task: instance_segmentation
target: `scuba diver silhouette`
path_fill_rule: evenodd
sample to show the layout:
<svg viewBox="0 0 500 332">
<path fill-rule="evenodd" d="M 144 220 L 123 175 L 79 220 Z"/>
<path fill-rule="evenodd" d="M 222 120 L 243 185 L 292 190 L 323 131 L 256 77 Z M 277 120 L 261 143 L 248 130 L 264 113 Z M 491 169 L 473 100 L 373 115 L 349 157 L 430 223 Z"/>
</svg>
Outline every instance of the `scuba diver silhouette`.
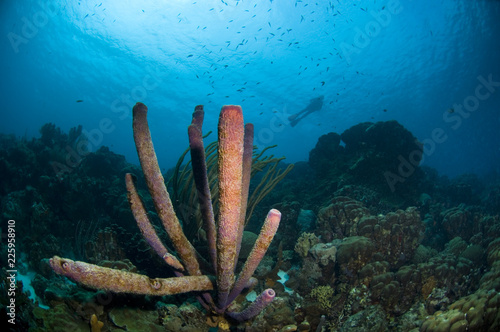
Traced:
<svg viewBox="0 0 500 332">
<path fill-rule="evenodd" d="M 319 97 L 311 99 L 309 105 L 305 108 L 299 112 L 288 117 L 291 126 L 294 127 L 299 121 L 303 119 L 308 115 L 314 112 L 321 110 L 321 109 L 323 105 L 324 96 L 319 96 Z"/>
</svg>

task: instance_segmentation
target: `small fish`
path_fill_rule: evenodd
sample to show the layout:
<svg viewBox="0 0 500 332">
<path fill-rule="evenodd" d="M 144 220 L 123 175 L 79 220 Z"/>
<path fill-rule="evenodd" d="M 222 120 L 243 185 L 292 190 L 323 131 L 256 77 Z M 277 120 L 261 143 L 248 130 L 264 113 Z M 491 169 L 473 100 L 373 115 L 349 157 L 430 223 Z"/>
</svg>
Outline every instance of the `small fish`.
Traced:
<svg viewBox="0 0 500 332">
<path fill-rule="evenodd" d="M 456 111 L 452 108 L 450 108 L 446 111 L 448 111 L 448 113 L 453 113 Z"/>
<path fill-rule="evenodd" d="M 325 85 L 325 81 L 323 81 L 321 83 L 323 87 Z"/>
<path fill-rule="evenodd" d="M 77 102 L 75 103 L 80 103 L 84 101 L 80 99 L 79 99 L 75 101 Z"/>
</svg>

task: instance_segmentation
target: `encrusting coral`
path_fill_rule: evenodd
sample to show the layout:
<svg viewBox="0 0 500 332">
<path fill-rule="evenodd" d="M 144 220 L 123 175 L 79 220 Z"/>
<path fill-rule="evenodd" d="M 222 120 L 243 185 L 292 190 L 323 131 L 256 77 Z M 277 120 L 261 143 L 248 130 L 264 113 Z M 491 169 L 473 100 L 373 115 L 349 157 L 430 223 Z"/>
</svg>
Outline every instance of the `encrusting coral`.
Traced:
<svg viewBox="0 0 500 332">
<path fill-rule="evenodd" d="M 187 239 L 175 213 L 160 170 L 154 149 L 146 117 L 148 108 L 140 102 L 133 107 L 133 126 L 134 138 L 142 169 L 157 212 L 179 258 L 168 251 L 159 238 L 149 220 L 143 203 L 136 190 L 133 175 L 127 174 L 125 179 L 131 210 L 144 237 L 157 254 L 173 269 L 176 277 L 170 278 L 151 278 L 147 276 L 121 270 L 112 269 L 55 256 L 49 262 L 54 271 L 92 288 L 109 290 L 114 292 L 156 295 L 168 295 L 195 291 L 202 292 L 198 300 L 207 310 L 219 314 L 226 314 L 238 321 L 245 321 L 257 315 L 275 296 L 273 289 L 267 289 L 247 308 L 241 312 L 230 312 L 227 308 L 241 292 L 244 288 L 253 283 L 251 277 L 268 248 L 277 230 L 282 214 L 274 209 L 269 211 L 261 231 L 247 260 L 237 279 L 235 281 L 235 268 L 240 248 L 248 196 L 253 146 L 253 124 L 244 125 L 241 107 L 232 105 L 223 107 L 220 114 L 218 131 L 219 219 L 216 227 L 208 182 L 202 132 L 204 113 L 202 106 L 197 106 L 193 115 L 192 123 L 188 128 L 192 165 L 208 243 L 210 262 L 215 274 L 215 285 L 213 278 L 201 271 L 201 266 L 208 266 Z M 217 305 L 208 291 L 217 289 Z"/>
</svg>

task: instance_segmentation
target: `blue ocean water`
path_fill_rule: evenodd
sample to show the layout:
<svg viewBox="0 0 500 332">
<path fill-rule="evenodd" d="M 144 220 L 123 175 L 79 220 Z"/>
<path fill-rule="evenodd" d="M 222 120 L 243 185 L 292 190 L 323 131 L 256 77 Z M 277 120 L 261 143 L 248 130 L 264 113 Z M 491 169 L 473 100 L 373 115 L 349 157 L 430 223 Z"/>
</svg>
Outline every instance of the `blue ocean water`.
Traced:
<svg viewBox="0 0 500 332">
<path fill-rule="evenodd" d="M 397 120 L 425 144 L 424 165 L 435 167 L 442 174 L 454 176 L 467 172 L 483 174 L 499 170 L 500 78 L 500 2 L 491 0 L 394 1 L 179 1 L 63 1 L 4 0 L 0 4 L 2 117 L 0 132 L 38 138 L 41 125 L 51 121 L 65 131 L 80 124 L 89 136 L 89 150 L 94 151 L 103 144 L 137 164 L 131 125 L 131 108 L 138 100 L 148 105 L 151 129 L 161 167 L 165 169 L 172 167 L 187 146 L 187 127 L 196 104 L 206 105 L 205 130 L 215 130 L 221 105 L 236 104 L 243 106 L 245 121 L 254 123 L 258 147 L 279 144 L 273 154 L 286 157 L 290 163 L 306 159 L 320 136 L 333 131 L 339 134 L 359 122 Z M 311 100 L 324 95 L 322 107 L 292 126 L 288 117 L 306 108 Z"/>
</svg>

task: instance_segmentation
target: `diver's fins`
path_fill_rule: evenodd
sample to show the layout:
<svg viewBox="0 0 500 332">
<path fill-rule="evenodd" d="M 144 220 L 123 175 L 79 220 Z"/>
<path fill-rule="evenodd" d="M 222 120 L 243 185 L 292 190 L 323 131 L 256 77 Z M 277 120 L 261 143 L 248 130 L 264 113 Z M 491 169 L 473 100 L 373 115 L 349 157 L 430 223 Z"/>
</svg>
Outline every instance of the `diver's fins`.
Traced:
<svg viewBox="0 0 500 332">
<path fill-rule="evenodd" d="M 293 127 L 301 120 L 299 119 L 294 118 L 292 121 L 290 121 L 290 125 Z M 288 119 L 290 120 L 290 118 Z"/>
</svg>

